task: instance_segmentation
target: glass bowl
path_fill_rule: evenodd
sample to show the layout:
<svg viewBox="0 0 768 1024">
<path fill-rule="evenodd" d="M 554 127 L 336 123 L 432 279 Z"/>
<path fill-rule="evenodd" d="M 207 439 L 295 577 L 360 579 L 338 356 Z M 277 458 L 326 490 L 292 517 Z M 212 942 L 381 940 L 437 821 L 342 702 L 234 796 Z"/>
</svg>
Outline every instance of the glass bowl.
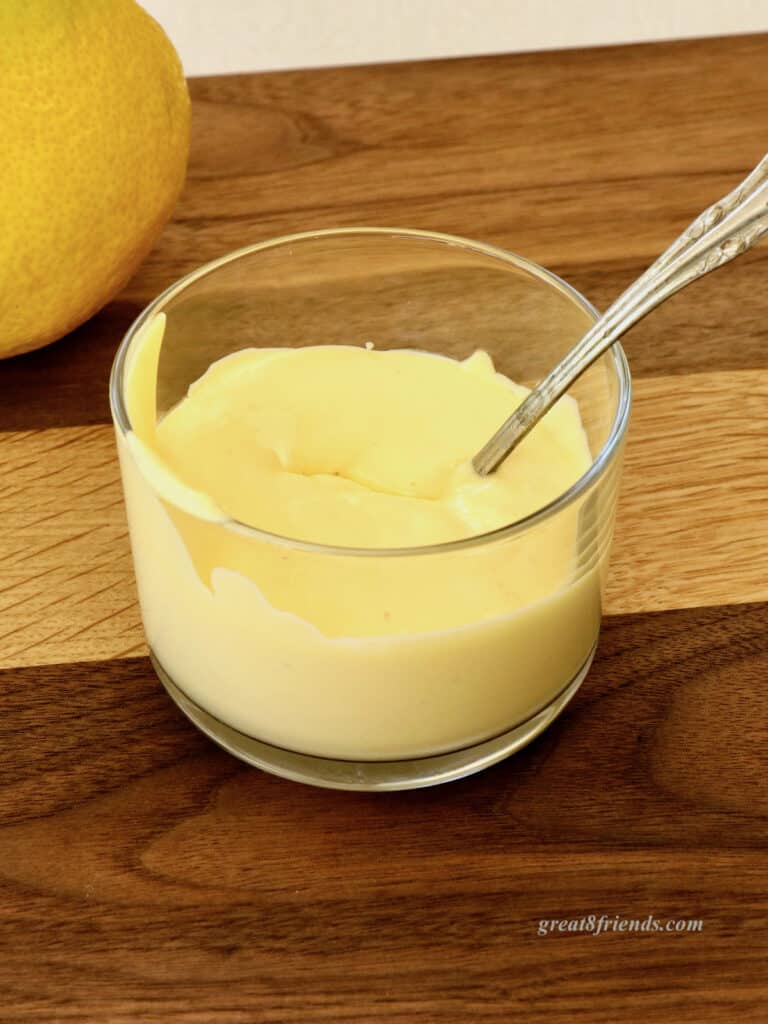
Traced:
<svg viewBox="0 0 768 1024">
<path fill-rule="evenodd" d="M 173 408 L 213 361 L 246 347 L 374 344 L 377 349 L 412 348 L 462 359 L 481 348 L 491 355 L 498 371 L 529 387 L 545 375 L 596 319 L 596 310 L 563 280 L 520 256 L 462 238 L 414 230 L 353 228 L 292 235 L 249 246 L 202 267 L 174 284 L 143 312 L 127 333 L 114 362 L 110 391 L 143 622 L 156 672 L 177 705 L 204 733 L 247 763 L 300 782 L 345 789 L 388 790 L 431 785 L 475 772 L 515 752 L 544 729 L 567 705 L 588 671 L 597 643 L 631 392 L 627 362 L 619 344 L 590 368 L 573 389 L 593 460 L 587 472 L 546 507 L 484 535 L 419 548 L 377 549 L 330 546 L 283 537 L 233 520 L 213 521 L 173 502 L 136 458 L 125 398 L 126 367 L 142 330 L 161 311 L 167 319 L 157 378 L 157 418 Z M 564 537 L 570 545 L 567 566 L 546 581 Z"/>
</svg>

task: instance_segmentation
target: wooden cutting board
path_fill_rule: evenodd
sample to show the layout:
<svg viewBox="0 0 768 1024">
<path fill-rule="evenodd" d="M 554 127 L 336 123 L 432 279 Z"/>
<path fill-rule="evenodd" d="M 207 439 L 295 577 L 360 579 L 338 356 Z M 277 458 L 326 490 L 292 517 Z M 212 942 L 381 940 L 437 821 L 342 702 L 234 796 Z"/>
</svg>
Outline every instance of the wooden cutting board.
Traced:
<svg viewBox="0 0 768 1024">
<path fill-rule="evenodd" d="M 123 330 L 146 302 L 182 273 L 235 247 L 293 230 L 362 223 L 438 229 L 497 243 L 549 266 L 603 307 L 706 205 L 734 185 L 768 148 L 767 35 L 631 47 L 195 80 L 191 173 L 174 220 L 137 276 L 110 307 L 56 346 L 0 364 L 0 1016 L 2 1022 L 168 1022 L 232 1024 L 543 1022 L 758 1021 L 767 1013 L 768 604 L 768 245 L 682 293 L 633 332 L 626 345 L 635 380 L 635 404 L 601 647 L 591 675 L 564 716 L 530 748 L 484 774 L 434 790 L 369 796 L 313 790 L 248 769 L 207 742 L 177 713 L 153 676 L 142 638 L 106 394 L 108 369 Z M 659 920 L 662 931 L 620 931 L 620 921 Z M 701 929 L 666 932 L 667 921 L 701 921 Z M 613 923 L 601 935 L 587 932 L 590 914 Z M 582 931 L 561 930 L 540 921 L 583 920 Z"/>
</svg>

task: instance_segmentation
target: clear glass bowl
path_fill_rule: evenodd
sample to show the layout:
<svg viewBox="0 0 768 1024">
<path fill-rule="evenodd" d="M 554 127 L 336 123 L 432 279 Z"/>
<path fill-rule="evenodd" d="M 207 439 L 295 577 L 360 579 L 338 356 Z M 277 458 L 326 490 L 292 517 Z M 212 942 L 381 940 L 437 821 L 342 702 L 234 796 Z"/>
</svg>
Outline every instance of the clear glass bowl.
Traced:
<svg viewBox="0 0 768 1024">
<path fill-rule="evenodd" d="M 148 307 L 129 330 L 116 356 L 110 388 L 142 615 L 155 669 L 175 702 L 198 727 L 230 752 L 259 768 L 302 782 L 345 789 L 403 789 L 444 782 L 481 769 L 514 752 L 543 730 L 565 707 L 588 672 L 600 631 L 601 595 L 614 521 L 623 443 L 630 410 L 630 375 L 618 344 L 573 387 L 594 461 L 588 471 L 567 491 L 535 513 L 482 536 L 427 547 L 398 549 L 355 549 L 302 542 L 238 523 L 205 521 L 162 497 L 132 455 L 124 391 L 126 364 L 141 328 L 160 311 L 167 319 L 158 375 L 158 419 L 178 402 L 212 361 L 242 348 L 374 343 L 377 349 L 414 348 L 464 359 L 480 348 L 490 353 L 498 370 L 518 383 L 534 384 L 559 360 L 597 317 L 589 303 L 559 278 L 515 254 L 465 239 L 419 231 L 360 228 L 303 233 L 253 245 L 207 265 L 180 280 Z M 514 584 L 547 565 L 563 535 L 572 538 L 572 557 L 567 573 L 550 590 Z M 468 579 L 488 581 L 481 610 Z"/>
</svg>

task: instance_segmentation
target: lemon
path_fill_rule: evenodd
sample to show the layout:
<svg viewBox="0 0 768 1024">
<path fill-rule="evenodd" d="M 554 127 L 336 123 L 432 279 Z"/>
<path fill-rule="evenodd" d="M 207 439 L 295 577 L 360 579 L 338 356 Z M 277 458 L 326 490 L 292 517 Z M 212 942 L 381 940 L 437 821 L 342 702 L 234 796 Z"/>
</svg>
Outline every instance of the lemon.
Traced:
<svg viewBox="0 0 768 1024">
<path fill-rule="evenodd" d="M 94 314 L 125 284 L 150 249 L 170 215 L 184 180 L 189 144 L 189 99 L 179 58 L 161 27 L 133 0 L 0 0 L 0 357 L 27 351 L 59 338 Z"/>
</svg>

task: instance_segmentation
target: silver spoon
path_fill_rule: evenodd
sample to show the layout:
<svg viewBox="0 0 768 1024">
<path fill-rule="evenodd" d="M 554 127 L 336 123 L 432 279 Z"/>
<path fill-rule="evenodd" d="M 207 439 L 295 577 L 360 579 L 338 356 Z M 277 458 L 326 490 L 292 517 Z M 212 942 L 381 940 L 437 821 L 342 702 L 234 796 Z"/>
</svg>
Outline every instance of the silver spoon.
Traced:
<svg viewBox="0 0 768 1024">
<path fill-rule="evenodd" d="M 768 154 L 737 188 L 705 210 L 637 280 L 629 286 L 552 371 L 539 383 L 472 460 L 473 467 L 481 475 L 487 475 L 496 469 L 536 424 L 587 368 L 631 327 L 678 290 L 747 251 L 768 231 Z"/>
</svg>

